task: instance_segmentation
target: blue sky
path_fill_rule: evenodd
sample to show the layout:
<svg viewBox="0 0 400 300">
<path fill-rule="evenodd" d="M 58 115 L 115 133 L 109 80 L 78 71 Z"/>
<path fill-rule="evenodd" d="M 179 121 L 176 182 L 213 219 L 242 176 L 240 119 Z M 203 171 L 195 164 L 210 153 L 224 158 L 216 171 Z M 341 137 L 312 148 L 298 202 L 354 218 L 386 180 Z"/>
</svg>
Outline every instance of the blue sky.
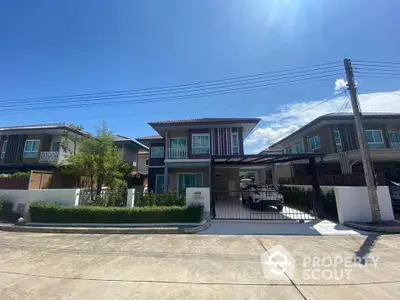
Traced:
<svg viewBox="0 0 400 300">
<path fill-rule="evenodd" d="M 0 102 L 20 98 L 114 91 L 180 84 L 254 74 L 341 60 L 346 57 L 358 60 L 400 61 L 400 20 L 398 16 L 400 0 L 275 0 L 253 1 L 203 0 L 135 1 L 131 0 L 107 1 L 100 0 L 28 1 L 9 0 L 3 1 L 0 15 Z M 255 152 L 291 132 L 318 115 L 340 109 L 345 99 L 340 98 L 279 124 L 273 122 L 283 116 L 334 95 L 335 80 L 311 84 L 300 84 L 282 88 L 272 88 L 243 93 L 158 103 L 114 104 L 98 107 L 22 111 L 18 113 L 0 112 L 0 126 L 54 122 L 68 122 L 82 125 L 90 131 L 105 118 L 112 132 L 133 138 L 153 134 L 146 122 L 158 120 L 207 117 L 263 117 L 263 121 L 246 143 L 246 152 Z M 393 103 L 400 101 L 400 80 L 361 78 L 357 80 L 364 110 L 394 111 L 400 109 Z"/>
</svg>

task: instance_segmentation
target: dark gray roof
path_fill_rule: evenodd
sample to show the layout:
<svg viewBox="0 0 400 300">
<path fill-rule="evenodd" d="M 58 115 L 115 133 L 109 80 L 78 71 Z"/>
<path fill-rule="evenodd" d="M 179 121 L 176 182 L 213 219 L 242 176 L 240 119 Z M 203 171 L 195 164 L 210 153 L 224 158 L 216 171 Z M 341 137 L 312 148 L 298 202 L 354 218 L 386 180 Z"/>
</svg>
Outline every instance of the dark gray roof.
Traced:
<svg viewBox="0 0 400 300">
<path fill-rule="evenodd" d="M 163 137 L 160 135 L 151 135 L 153 136 L 148 136 L 137 138 L 135 139 L 140 141 L 153 140 L 163 140 Z"/>
<path fill-rule="evenodd" d="M 51 129 L 58 129 L 69 130 L 79 134 L 87 135 L 91 135 L 91 134 L 85 131 L 80 129 L 76 126 L 72 124 L 64 123 L 50 123 L 48 124 L 38 124 L 28 125 L 14 126 L 0 127 L 0 131 L 4 131 L 23 130 L 30 130 Z"/>
<path fill-rule="evenodd" d="M 113 141 L 116 142 L 124 142 L 131 143 L 137 147 L 144 150 L 148 150 L 148 147 L 135 140 L 133 140 L 127 137 L 119 135 L 114 135 L 113 137 Z"/>
<path fill-rule="evenodd" d="M 289 139 L 295 135 L 302 132 L 311 127 L 314 126 L 323 121 L 331 121 L 350 120 L 354 117 L 352 113 L 330 113 L 321 116 L 317 118 L 300 128 L 296 131 L 286 137 L 271 145 L 269 148 L 273 148 L 277 146 L 277 144 L 281 143 Z M 374 113 L 363 113 L 362 118 L 366 120 L 377 119 L 377 118 L 382 119 L 400 119 L 400 113 L 389 113 L 378 112 Z"/>
<path fill-rule="evenodd" d="M 155 125 L 157 126 L 162 125 L 186 124 L 197 124 L 218 123 L 257 123 L 262 119 L 256 118 L 194 118 L 194 119 L 172 120 L 165 121 L 151 122 L 147 123 L 152 126 Z"/>
</svg>

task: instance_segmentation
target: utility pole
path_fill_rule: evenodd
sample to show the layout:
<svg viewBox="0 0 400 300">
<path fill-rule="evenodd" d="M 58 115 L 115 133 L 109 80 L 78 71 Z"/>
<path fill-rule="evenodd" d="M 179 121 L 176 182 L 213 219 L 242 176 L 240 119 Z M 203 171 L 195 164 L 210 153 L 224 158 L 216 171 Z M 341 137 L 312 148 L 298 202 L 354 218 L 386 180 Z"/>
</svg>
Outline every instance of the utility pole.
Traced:
<svg viewBox="0 0 400 300">
<path fill-rule="evenodd" d="M 351 59 L 345 58 L 344 63 L 348 85 L 348 89 L 350 93 L 351 102 L 353 111 L 356 130 L 359 144 L 365 177 L 366 184 L 368 192 L 368 196 L 371 209 L 373 223 L 377 223 L 381 222 L 381 218 L 378 200 L 377 195 L 376 183 L 374 174 L 373 165 L 371 159 L 370 152 L 368 146 L 366 142 L 365 133 L 362 122 L 360 107 L 357 94 L 357 90 L 355 84 L 353 69 L 351 63 Z"/>
</svg>

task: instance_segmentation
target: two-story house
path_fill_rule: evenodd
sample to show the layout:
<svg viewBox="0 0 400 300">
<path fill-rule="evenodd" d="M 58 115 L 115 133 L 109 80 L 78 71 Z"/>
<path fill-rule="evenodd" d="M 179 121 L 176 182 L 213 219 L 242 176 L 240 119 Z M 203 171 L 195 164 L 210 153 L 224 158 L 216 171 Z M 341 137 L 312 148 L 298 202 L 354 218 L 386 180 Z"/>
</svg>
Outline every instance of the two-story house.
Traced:
<svg viewBox="0 0 400 300">
<path fill-rule="evenodd" d="M 319 171 L 321 175 L 348 174 L 361 174 L 360 178 L 363 179 L 363 169 L 357 136 L 355 128 L 353 115 L 348 113 L 332 113 L 319 117 L 288 136 L 270 146 L 270 148 L 280 148 L 283 153 L 324 153 L 323 162 L 319 163 Z M 391 180 L 400 180 L 400 139 L 400 114 L 376 113 L 364 113 L 362 117 L 366 140 L 369 147 L 375 171 L 381 175 L 380 178 L 387 178 Z M 300 178 L 306 176 L 306 171 L 300 161 L 287 164 L 276 167 L 277 176 L 288 178 Z"/>
<path fill-rule="evenodd" d="M 140 138 L 136 139 L 150 148 L 150 152 L 148 170 L 149 190 L 159 194 L 169 189 L 182 193 L 189 187 L 209 187 L 211 180 L 211 157 L 221 155 L 244 155 L 243 141 L 260 120 L 255 118 L 204 118 L 196 119 L 155 122 L 148 123 L 159 135 Z M 239 169 L 220 169 L 216 174 L 214 190 L 239 189 Z"/>
<path fill-rule="evenodd" d="M 0 172 L 10 172 L 36 170 L 55 170 L 54 163 L 61 162 L 67 158 L 70 153 L 64 146 L 64 138 L 68 144 L 68 148 L 77 154 L 80 148 L 79 137 L 88 137 L 90 134 L 72 125 L 61 123 L 55 124 L 46 124 L 5 127 L 0 128 Z M 149 150 L 146 146 L 128 138 L 120 136 L 113 136 L 114 143 L 122 154 L 123 159 L 131 165 L 136 166 L 139 158 L 138 150 Z"/>
</svg>

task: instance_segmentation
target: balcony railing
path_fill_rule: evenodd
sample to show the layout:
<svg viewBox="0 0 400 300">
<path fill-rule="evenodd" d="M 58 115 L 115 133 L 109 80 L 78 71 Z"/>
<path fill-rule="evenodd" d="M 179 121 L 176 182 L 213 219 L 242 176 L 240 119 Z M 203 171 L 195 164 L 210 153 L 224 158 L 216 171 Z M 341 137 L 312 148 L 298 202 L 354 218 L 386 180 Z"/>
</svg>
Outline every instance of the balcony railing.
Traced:
<svg viewBox="0 0 400 300">
<path fill-rule="evenodd" d="M 390 142 L 390 148 L 400 148 L 400 142 Z"/>
<path fill-rule="evenodd" d="M 59 157 L 59 152 L 57 151 L 42 151 L 44 152 L 40 152 L 40 157 L 39 162 L 42 163 L 47 163 L 54 162 L 58 161 Z"/>
<path fill-rule="evenodd" d="M 168 148 L 168 159 L 183 159 L 187 158 L 187 147 L 179 147 L 175 148 Z"/>
</svg>

